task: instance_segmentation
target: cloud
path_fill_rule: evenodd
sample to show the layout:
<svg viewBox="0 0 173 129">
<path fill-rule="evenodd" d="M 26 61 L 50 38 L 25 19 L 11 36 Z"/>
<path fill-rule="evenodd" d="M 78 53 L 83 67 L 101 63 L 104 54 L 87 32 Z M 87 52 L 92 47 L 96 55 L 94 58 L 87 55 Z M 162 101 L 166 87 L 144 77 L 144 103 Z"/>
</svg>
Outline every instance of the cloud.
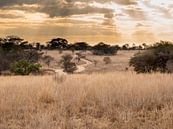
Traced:
<svg viewBox="0 0 173 129">
<path fill-rule="evenodd" d="M 39 0 L 35 1 L 36 0 L 17 0 L 11 1 L 13 0 L 9 0 L 7 1 L 1 1 L 0 3 L 0 7 L 4 7 L 1 9 L 6 9 L 6 10 L 10 9 L 14 9 L 31 11 L 47 13 L 50 17 L 64 17 L 74 15 L 84 14 L 97 13 L 104 13 L 102 14 L 108 13 L 114 11 L 112 10 L 107 8 L 103 8 L 93 7 L 88 4 L 88 2 L 75 2 L 72 0 L 52 0 L 54 1 L 42 0 L 43 1 Z"/>
<path fill-rule="evenodd" d="M 132 18 L 136 20 L 143 20 L 147 19 L 146 13 L 140 8 L 139 8 L 132 6 L 133 7 L 130 6 L 128 7 L 125 9 L 124 8 L 124 12 L 130 16 Z"/>
<path fill-rule="evenodd" d="M 145 26 L 141 23 L 139 23 L 135 26 L 138 27 L 142 27 Z"/>
<path fill-rule="evenodd" d="M 172 11 L 173 13 L 172 8 L 173 3 L 171 0 L 172 4 L 168 5 L 170 4 L 167 5 L 166 3 L 167 1 L 164 2 L 158 5 L 157 3 L 157 5 L 151 1 L 146 0 L 148 1 L 143 1 L 144 5 L 148 6 L 147 7 L 156 10 L 154 12 L 156 13 L 157 11 L 157 14 L 160 13 L 162 17 L 166 18 L 171 19 L 173 18 Z"/>
<path fill-rule="evenodd" d="M 156 40 L 156 37 L 152 31 L 146 30 L 137 30 L 133 33 L 132 34 L 132 39 L 136 40 L 138 42 L 152 42 Z"/>
</svg>

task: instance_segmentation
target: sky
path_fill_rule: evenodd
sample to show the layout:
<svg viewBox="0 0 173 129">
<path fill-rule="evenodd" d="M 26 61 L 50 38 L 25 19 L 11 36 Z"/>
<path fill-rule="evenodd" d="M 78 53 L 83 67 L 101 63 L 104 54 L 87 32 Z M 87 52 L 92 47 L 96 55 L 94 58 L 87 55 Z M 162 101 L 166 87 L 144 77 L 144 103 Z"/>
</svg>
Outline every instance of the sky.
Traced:
<svg viewBox="0 0 173 129">
<path fill-rule="evenodd" d="M 113 44 L 134 43 L 153 43 L 160 40 L 173 41 L 173 0 L 0 0 L 0 37 L 3 37 L 7 35 L 16 35 L 21 37 L 29 41 L 35 42 L 37 41 L 41 42 L 45 42 L 49 41 L 53 38 L 61 37 L 67 39 L 70 43 L 81 41 L 85 41 L 89 43 L 93 43 L 104 42 Z"/>
</svg>

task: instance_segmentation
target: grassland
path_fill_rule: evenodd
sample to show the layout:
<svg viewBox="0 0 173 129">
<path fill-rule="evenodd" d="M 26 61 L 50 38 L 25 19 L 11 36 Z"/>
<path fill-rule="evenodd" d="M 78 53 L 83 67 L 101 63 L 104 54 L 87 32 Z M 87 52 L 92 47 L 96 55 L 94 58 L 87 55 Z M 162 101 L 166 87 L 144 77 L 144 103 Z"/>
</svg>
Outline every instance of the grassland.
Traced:
<svg viewBox="0 0 173 129">
<path fill-rule="evenodd" d="M 105 61 L 104 63 L 103 58 L 106 56 L 100 56 L 94 55 L 90 52 L 89 51 L 85 52 L 82 52 L 86 55 L 86 59 L 90 60 L 92 62 L 91 65 L 87 66 L 85 70 L 81 73 L 93 73 L 97 72 L 102 73 L 108 72 L 125 71 L 126 68 L 128 68 L 131 72 L 132 68 L 129 68 L 129 61 L 131 57 L 133 57 L 134 54 L 138 52 L 139 51 L 133 50 L 129 51 L 123 50 L 122 51 L 118 51 L 118 53 L 116 55 L 110 56 L 111 62 L 110 64 L 105 64 Z M 80 52 L 82 51 L 75 51 L 75 53 L 73 53 L 70 51 L 63 51 L 62 53 L 58 53 L 60 52 L 56 50 L 54 51 L 43 51 L 47 54 L 44 55 L 48 55 L 54 58 L 54 61 L 52 61 L 49 67 L 52 68 L 60 68 L 60 65 L 58 63 L 60 60 L 62 55 L 69 54 L 73 55 L 72 56 L 76 53 Z M 76 64 L 82 64 L 85 62 L 80 61 L 80 62 Z M 95 61 L 97 62 L 96 66 L 94 62 Z"/>
<path fill-rule="evenodd" d="M 0 77 L 0 129 L 173 129 L 173 82 L 172 84 L 173 77 L 171 74 L 161 74 L 157 73 L 153 74 L 136 74 L 132 72 L 112 72 L 114 73 L 96 74 L 67 75 L 69 76 L 63 77 L 63 81 L 57 76 L 25 76 L 27 77 L 16 76 Z"/>
</svg>

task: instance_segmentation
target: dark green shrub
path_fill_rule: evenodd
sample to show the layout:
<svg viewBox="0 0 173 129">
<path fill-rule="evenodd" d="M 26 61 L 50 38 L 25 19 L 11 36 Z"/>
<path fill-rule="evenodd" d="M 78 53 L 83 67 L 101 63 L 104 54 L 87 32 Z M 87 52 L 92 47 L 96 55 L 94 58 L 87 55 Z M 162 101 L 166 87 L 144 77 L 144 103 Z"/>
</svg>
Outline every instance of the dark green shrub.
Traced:
<svg viewBox="0 0 173 129">
<path fill-rule="evenodd" d="M 157 43 L 151 47 L 147 50 L 141 53 L 136 54 L 133 58 L 131 58 L 130 62 L 130 66 L 133 66 L 135 71 L 138 73 L 156 72 L 158 71 L 161 72 L 168 72 L 167 65 L 167 63 L 168 61 L 173 59 L 173 44 L 168 42 L 164 42 L 162 41 L 159 43 Z"/>
<path fill-rule="evenodd" d="M 31 73 L 39 73 L 41 66 L 42 65 L 38 64 L 31 63 L 25 60 L 21 60 L 17 62 L 16 62 L 11 65 L 11 72 L 17 75 L 29 75 Z"/>
</svg>

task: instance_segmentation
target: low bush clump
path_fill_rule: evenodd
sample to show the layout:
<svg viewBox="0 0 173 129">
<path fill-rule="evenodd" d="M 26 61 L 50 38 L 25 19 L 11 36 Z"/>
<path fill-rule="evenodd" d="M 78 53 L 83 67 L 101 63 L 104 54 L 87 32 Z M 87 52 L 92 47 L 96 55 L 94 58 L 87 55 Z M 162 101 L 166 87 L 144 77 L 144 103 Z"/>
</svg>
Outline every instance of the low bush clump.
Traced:
<svg viewBox="0 0 173 129">
<path fill-rule="evenodd" d="M 25 60 L 21 60 L 17 62 L 16 62 L 11 65 L 11 72 L 17 75 L 29 75 L 31 73 L 39 73 L 41 66 L 40 64 L 36 64 L 28 62 Z"/>
<path fill-rule="evenodd" d="M 141 53 L 136 54 L 133 58 L 131 58 L 130 62 L 130 66 L 133 66 L 135 71 L 138 73 L 144 73 L 159 72 L 166 73 L 164 72 L 169 72 L 167 65 L 168 61 L 172 60 L 173 58 L 173 44 L 172 44 L 168 42 L 161 41 L 161 42 L 154 45 L 147 50 Z"/>
<path fill-rule="evenodd" d="M 71 55 L 67 54 L 67 55 L 62 56 L 62 58 L 60 62 L 62 65 L 63 71 L 69 73 L 73 73 L 76 69 L 77 71 L 77 67 L 75 63 L 73 62 L 72 61 L 73 57 Z"/>
<path fill-rule="evenodd" d="M 103 60 L 105 64 L 110 64 L 112 62 L 110 57 L 104 57 Z"/>
</svg>

